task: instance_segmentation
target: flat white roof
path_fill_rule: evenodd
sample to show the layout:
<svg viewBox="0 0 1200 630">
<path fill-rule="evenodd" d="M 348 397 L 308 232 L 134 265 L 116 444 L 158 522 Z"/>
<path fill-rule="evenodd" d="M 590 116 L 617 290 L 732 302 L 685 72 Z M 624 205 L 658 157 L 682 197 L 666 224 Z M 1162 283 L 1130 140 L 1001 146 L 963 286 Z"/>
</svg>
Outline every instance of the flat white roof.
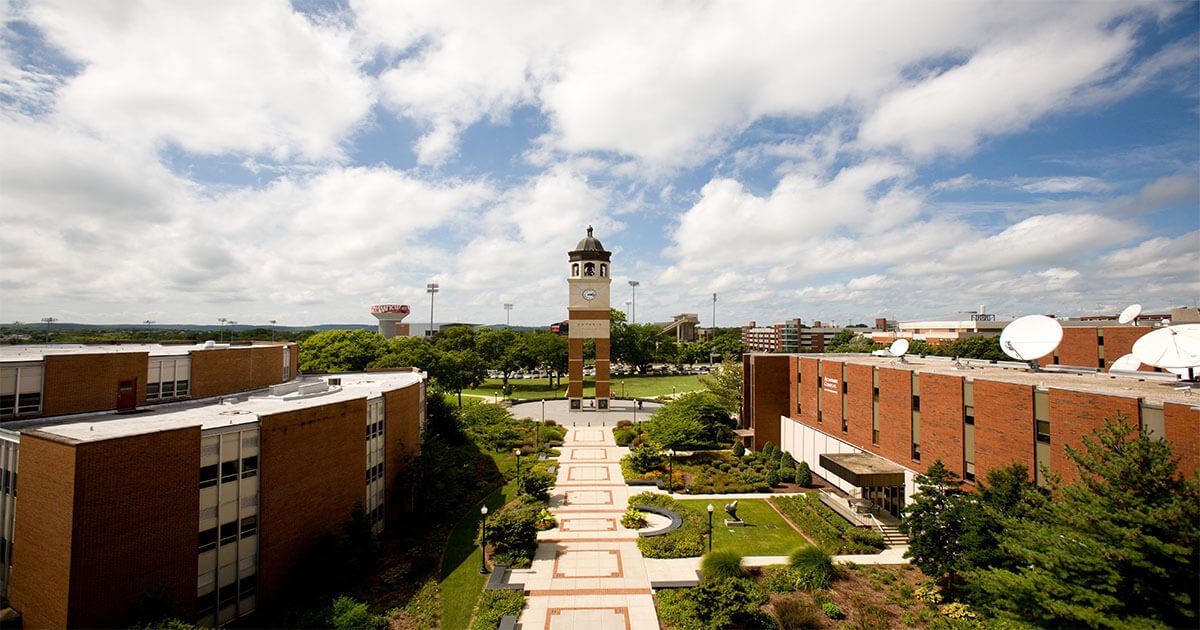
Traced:
<svg viewBox="0 0 1200 630">
<path fill-rule="evenodd" d="M 87 442 L 194 426 L 200 426 L 204 430 L 256 423 L 262 416 L 355 399 L 380 397 L 384 392 L 403 388 L 421 382 L 425 376 L 422 372 L 368 372 L 307 376 L 289 382 L 301 384 L 327 382 L 330 378 L 341 379 L 341 384 L 319 393 L 300 395 L 295 392 L 280 396 L 270 395 L 267 389 L 216 398 L 148 406 L 134 413 L 120 414 L 110 411 L 5 423 L 6 429 L 35 430 L 81 442 Z"/>
<path fill-rule="evenodd" d="M 256 346 L 284 346 L 287 342 L 256 342 L 253 346 L 249 344 L 229 344 L 217 343 L 210 347 L 202 342 L 179 344 L 138 343 L 106 344 L 46 344 L 0 345 L 0 362 L 13 362 L 38 361 L 49 355 L 76 355 L 122 353 L 147 353 L 152 356 L 182 356 L 194 351 L 203 351 L 208 349 L 248 348 Z"/>
<path fill-rule="evenodd" d="M 859 354 L 837 354 L 806 353 L 791 355 L 856 364 L 954 376 L 972 379 L 981 379 L 1036 386 L 1143 399 L 1145 403 L 1160 406 L 1166 401 L 1195 407 L 1200 406 L 1200 390 L 1193 391 L 1183 382 L 1162 382 L 1104 372 L 1088 373 L 1075 373 L 1051 371 L 1035 371 L 999 365 L 977 360 L 962 360 L 959 367 L 953 358 L 936 358 L 905 355 L 903 363 L 893 358 Z M 1147 371 L 1146 375 L 1157 375 Z"/>
</svg>

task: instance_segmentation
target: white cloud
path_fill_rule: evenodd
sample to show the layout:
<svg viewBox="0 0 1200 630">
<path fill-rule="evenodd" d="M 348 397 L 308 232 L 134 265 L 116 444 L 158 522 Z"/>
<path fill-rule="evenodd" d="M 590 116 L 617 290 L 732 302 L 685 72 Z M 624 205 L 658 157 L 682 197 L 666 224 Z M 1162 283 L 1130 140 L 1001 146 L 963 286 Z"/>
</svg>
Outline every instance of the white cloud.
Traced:
<svg viewBox="0 0 1200 630">
<path fill-rule="evenodd" d="M 1183 276 L 1195 281 L 1200 280 L 1200 242 L 1200 231 L 1192 231 L 1175 237 L 1158 237 L 1146 240 L 1133 247 L 1117 250 L 1101 257 L 1100 262 L 1103 275 L 1120 278 L 1134 278 Z"/>
<path fill-rule="evenodd" d="M 1055 24 L 1038 27 L 1028 38 L 986 46 L 964 63 L 935 76 L 885 96 L 880 105 L 861 125 L 859 138 L 865 145 L 875 147 L 898 146 L 911 155 L 927 158 L 941 152 L 962 153 L 971 150 L 985 138 L 1021 130 L 1049 111 L 1064 106 L 1074 91 L 1108 77 L 1135 46 L 1129 29 L 1122 28 L 1109 32 L 1100 27 Z"/>
<path fill-rule="evenodd" d="M 159 146 L 172 143 L 200 155 L 236 152 L 266 155 L 275 160 L 339 158 L 342 144 L 365 118 L 374 100 L 372 84 L 357 70 L 358 58 L 349 33 L 336 25 L 317 23 L 293 11 L 287 1 L 271 0 L 250 3 L 206 0 L 197 2 L 143 3 L 44 2 L 30 8 L 28 15 L 52 44 L 84 67 L 57 92 L 56 111 L 62 118 L 96 132 L 115 143 Z"/>
</svg>

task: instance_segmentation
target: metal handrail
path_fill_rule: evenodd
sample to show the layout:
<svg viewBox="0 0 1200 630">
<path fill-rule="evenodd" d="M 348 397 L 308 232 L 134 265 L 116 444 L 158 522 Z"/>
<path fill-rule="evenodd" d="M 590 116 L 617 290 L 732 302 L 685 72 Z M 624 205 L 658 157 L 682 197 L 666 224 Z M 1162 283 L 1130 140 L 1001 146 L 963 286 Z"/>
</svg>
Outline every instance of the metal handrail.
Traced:
<svg viewBox="0 0 1200 630">
<path fill-rule="evenodd" d="M 880 532 L 880 534 L 886 536 L 886 533 L 882 524 L 875 516 L 873 513 L 868 512 L 867 514 Z"/>
</svg>

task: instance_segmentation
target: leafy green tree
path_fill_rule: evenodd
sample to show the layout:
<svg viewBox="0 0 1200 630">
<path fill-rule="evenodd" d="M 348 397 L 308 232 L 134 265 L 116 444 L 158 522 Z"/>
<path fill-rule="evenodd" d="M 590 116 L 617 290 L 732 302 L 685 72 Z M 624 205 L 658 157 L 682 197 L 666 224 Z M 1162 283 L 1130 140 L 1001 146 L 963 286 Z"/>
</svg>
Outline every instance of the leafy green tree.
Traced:
<svg viewBox="0 0 1200 630">
<path fill-rule="evenodd" d="M 662 448 L 676 448 L 697 447 L 719 442 L 730 436 L 732 422 L 727 411 L 721 405 L 717 397 L 709 392 L 690 392 L 681 395 L 656 411 L 650 420 L 644 423 L 643 427 L 649 439 Z"/>
<path fill-rule="evenodd" d="M 700 382 L 715 396 L 718 403 L 730 416 L 736 416 L 741 413 L 743 386 L 743 366 L 740 359 L 728 358 L 715 371 L 708 375 L 700 377 Z"/>
<path fill-rule="evenodd" d="M 619 360 L 636 368 L 639 373 L 644 373 L 658 357 L 661 349 L 666 346 L 673 346 L 675 342 L 673 338 L 665 334 L 657 324 L 636 324 L 626 326 L 614 331 L 617 335 L 612 338 L 612 354 Z"/>
<path fill-rule="evenodd" d="M 730 358 L 739 359 L 745 352 L 745 347 L 742 341 L 741 332 L 740 328 L 725 328 L 719 330 L 712 342 L 712 351 L 720 355 L 723 361 Z"/>
<path fill-rule="evenodd" d="M 910 547 L 905 556 L 911 559 L 926 575 L 942 581 L 948 585 L 964 566 L 963 557 L 964 549 L 960 542 L 966 530 L 966 511 L 978 507 L 974 500 L 966 497 L 961 487 L 962 482 L 956 474 L 946 468 L 939 459 L 934 461 L 925 473 L 915 477 L 918 491 L 913 497 L 912 502 L 905 510 L 898 529 L 910 538 Z"/>
<path fill-rule="evenodd" d="M 998 336 L 978 336 L 960 339 L 953 342 L 949 348 L 949 355 L 964 358 L 969 358 L 989 360 L 1008 360 L 1009 358 L 1001 349 Z"/>
<path fill-rule="evenodd" d="M 796 466 L 795 479 L 795 483 L 804 487 L 811 485 L 812 481 L 812 473 L 810 468 L 806 461 L 801 461 Z"/>
<path fill-rule="evenodd" d="M 554 379 L 567 371 L 569 355 L 568 342 L 566 338 L 546 331 L 539 331 L 524 337 L 524 348 L 522 356 L 529 367 L 534 367 L 547 371 L 550 375 L 550 385 L 554 386 Z"/>
<path fill-rule="evenodd" d="M 370 363 L 368 367 L 378 368 L 414 367 L 432 373 L 435 369 L 438 359 L 442 353 L 435 345 L 426 338 L 420 337 L 397 337 L 386 341 L 384 353 L 378 358 Z"/>
<path fill-rule="evenodd" d="M 847 329 L 843 329 L 837 333 L 832 337 L 827 345 L 834 347 L 854 342 L 860 335 L 855 331 Z"/>
<path fill-rule="evenodd" d="M 510 377 L 518 370 L 524 367 L 533 367 L 536 363 L 528 353 L 528 348 L 523 338 L 509 328 L 477 331 L 475 341 L 477 350 L 489 368 L 501 372 L 503 390 L 506 395 L 510 393 L 509 382 Z"/>
<path fill-rule="evenodd" d="M 462 390 L 478 386 L 482 383 L 486 376 L 486 365 L 480 356 L 471 350 L 450 350 L 442 353 L 437 362 L 430 372 L 435 384 L 444 391 L 452 392 L 457 395 L 458 407 L 462 407 Z"/>
<path fill-rule="evenodd" d="M 367 604 L 348 596 L 343 595 L 337 597 L 332 603 L 327 620 L 330 626 L 336 630 L 381 630 L 389 625 L 387 621 L 383 616 L 370 613 Z"/>
<path fill-rule="evenodd" d="M 641 473 L 645 473 L 658 468 L 661 464 L 663 459 L 662 454 L 657 448 L 649 444 L 642 444 L 632 448 L 628 456 L 631 467 L 637 472 Z"/>
<path fill-rule="evenodd" d="M 303 372 L 336 372 L 361 371 L 384 354 L 386 346 L 385 341 L 378 333 L 364 330 L 334 330 L 314 334 L 299 344 L 299 369 Z"/>
<path fill-rule="evenodd" d="M 965 577 L 977 604 L 992 614 L 1042 627 L 1169 628 L 1197 627 L 1197 554 L 1200 547 L 1200 481 L 1181 477 L 1169 442 L 1141 434 L 1121 416 L 1082 440 L 1080 449 L 1065 449 L 1080 477 L 1067 485 L 1053 484 L 1056 500 L 1045 504 L 1044 513 L 1008 522 L 1000 544 L 1016 560 L 1011 567 L 968 572 Z"/>
<path fill-rule="evenodd" d="M 444 351 L 464 351 L 468 350 L 472 351 L 476 351 L 476 333 L 473 327 L 469 325 L 456 325 L 448 328 L 438 333 L 434 339 L 434 342 L 438 349 Z"/>
</svg>

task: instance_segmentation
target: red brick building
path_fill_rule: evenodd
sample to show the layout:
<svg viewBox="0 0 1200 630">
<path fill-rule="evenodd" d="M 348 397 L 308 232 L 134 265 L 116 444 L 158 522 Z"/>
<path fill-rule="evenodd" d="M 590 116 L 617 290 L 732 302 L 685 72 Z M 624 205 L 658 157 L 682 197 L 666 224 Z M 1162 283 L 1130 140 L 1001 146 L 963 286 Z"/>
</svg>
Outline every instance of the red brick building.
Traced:
<svg viewBox="0 0 1200 630">
<path fill-rule="evenodd" d="M 399 515 L 392 507 L 411 489 L 399 486 L 401 472 L 418 453 L 425 406 L 423 373 L 394 371 L 295 379 L 263 389 L 259 383 L 280 375 L 281 357 L 266 357 L 273 370 L 258 367 L 261 358 L 256 348 L 244 353 L 192 354 L 193 391 L 209 378 L 211 391 L 256 385 L 255 391 L 221 399 L 187 400 L 149 407 L 132 414 L 108 411 L 8 422 L 0 432 L 0 519 L 6 595 L 28 627 L 109 627 L 127 625 L 130 611 L 150 600 L 164 604 L 177 616 L 205 626 L 223 625 L 275 600 L 291 578 L 300 555 L 325 532 L 347 521 L 355 505 L 361 505 L 378 532 Z M 116 362 L 145 360 L 123 352 Z M 228 371 L 243 375 L 240 382 L 228 377 Z"/>
<path fill-rule="evenodd" d="M 981 361 L 956 362 L 952 359 L 910 357 L 905 360 L 859 355 L 813 355 L 749 354 L 744 356 L 744 396 L 740 434 L 747 445 L 760 450 L 769 441 L 809 464 L 815 473 L 853 496 L 862 496 L 896 515 L 915 490 L 912 478 L 937 460 L 970 483 L 992 469 L 1013 462 L 1025 463 L 1042 481 L 1042 467 L 1069 480 L 1075 474 L 1064 451 L 1109 419 L 1123 417 L 1149 434 L 1170 440 L 1184 474 L 1190 475 L 1200 467 L 1200 398 L 1167 382 L 1164 375 L 1147 373 L 1143 378 L 1096 373 L 1032 372 Z M 847 470 L 841 461 L 848 454 L 872 464 L 870 472 Z M 873 485 L 872 480 L 885 480 L 888 485 Z"/>
</svg>

